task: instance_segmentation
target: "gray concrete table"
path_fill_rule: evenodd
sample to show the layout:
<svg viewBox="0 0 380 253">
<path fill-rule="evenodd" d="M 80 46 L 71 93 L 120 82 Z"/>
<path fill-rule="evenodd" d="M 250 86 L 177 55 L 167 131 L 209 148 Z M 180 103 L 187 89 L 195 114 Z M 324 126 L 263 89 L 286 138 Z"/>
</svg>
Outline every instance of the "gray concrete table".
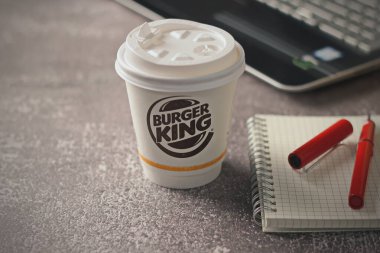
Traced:
<svg viewBox="0 0 380 253">
<path fill-rule="evenodd" d="M 205 252 L 380 252 L 380 232 L 366 232 L 290 234 L 265 234 L 253 224 L 251 204 L 245 121 L 247 117 L 255 113 L 330 115 L 365 113 L 369 110 L 380 114 L 380 72 L 374 73 L 315 91 L 302 94 L 289 94 L 281 92 L 246 74 L 240 79 L 235 101 L 232 128 L 227 157 L 221 175 L 212 183 L 204 187 L 188 190 L 170 190 L 154 185 L 143 178 L 136 151 L 136 145 L 124 83 L 116 74 L 113 67 L 116 51 L 128 32 L 145 20 L 112 1 L 49 1 L 45 0 L 25 1 L 0 0 L 0 252 L 7 252 Z"/>
</svg>

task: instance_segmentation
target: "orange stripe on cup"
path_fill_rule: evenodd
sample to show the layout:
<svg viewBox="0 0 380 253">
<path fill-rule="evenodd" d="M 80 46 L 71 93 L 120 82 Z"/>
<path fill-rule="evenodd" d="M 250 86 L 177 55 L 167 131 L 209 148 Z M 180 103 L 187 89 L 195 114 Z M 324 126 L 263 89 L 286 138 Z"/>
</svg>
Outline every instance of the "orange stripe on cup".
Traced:
<svg viewBox="0 0 380 253">
<path fill-rule="evenodd" d="M 222 159 L 226 153 L 226 150 L 224 150 L 219 156 L 212 160 L 208 162 L 197 165 L 182 167 L 171 166 L 158 163 L 155 162 L 149 159 L 144 156 L 139 152 L 139 155 L 142 160 L 146 163 L 150 165 L 159 169 L 171 171 L 191 171 L 203 169 L 211 166 L 222 160 Z"/>
</svg>

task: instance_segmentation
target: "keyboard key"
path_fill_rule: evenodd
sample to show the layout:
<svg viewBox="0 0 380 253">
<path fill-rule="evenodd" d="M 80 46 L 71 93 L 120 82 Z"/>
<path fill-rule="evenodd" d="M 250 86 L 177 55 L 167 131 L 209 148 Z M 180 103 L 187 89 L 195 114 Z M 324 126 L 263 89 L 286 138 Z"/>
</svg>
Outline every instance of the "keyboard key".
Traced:
<svg viewBox="0 0 380 253">
<path fill-rule="evenodd" d="M 300 5 L 300 0 L 288 0 L 288 2 L 289 4 L 294 6 L 297 7 Z"/>
<path fill-rule="evenodd" d="M 371 48 L 370 45 L 362 42 L 362 43 L 359 44 L 359 48 L 365 52 L 370 52 Z"/>
<path fill-rule="evenodd" d="M 363 5 L 355 1 L 350 2 L 348 4 L 348 8 L 349 8 L 354 11 L 358 12 L 362 12 L 363 8 Z"/>
<path fill-rule="evenodd" d="M 319 26 L 320 30 L 321 30 L 339 39 L 342 39 L 344 34 L 340 31 L 326 24 L 320 24 Z"/>
<path fill-rule="evenodd" d="M 302 16 L 300 15 L 296 12 L 295 11 L 292 15 L 292 17 L 298 20 L 303 20 Z"/>
<path fill-rule="evenodd" d="M 360 22 L 362 18 L 361 15 L 360 15 L 356 13 L 351 13 L 350 17 L 349 15 L 350 20 L 351 20 L 357 23 L 361 23 Z"/>
<path fill-rule="evenodd" d="M 308 9 L 301 7 L 297 9 L 296 12 L 296 13 L 305 18 L 308 19 L 313 17 L 313 13 Z"/>
<path fill-rule="evenodd" d="M 320 8 L 315 6 L 308 3 L 306 3 L 303 7 L 310 10 L 316 17 L 329 21 L 332 19 L 333 15 L 330 13 Z"/>
<path fill-rule="evenodd" d="M 316 20 L 312 18 L 308 18 L 310 19 L 305 19 L 304 22 L 309 25 L 312 26 L 316 26 L 318 24 L 317 20 Z"/>
<path fill-rule="evenodd" d="M 294 9 L 289 6 L 290 5 L 284 4 L 280 4 L 278 10 L 279 10 L 283 13 L 286 14 L 290 14 L 293 10 Z"/>
<path fill-rule="evenodd" d="M 352 24 L 348 26 L 348 30 L 353 33 L 359 33 L 360 29 L 358 26 Z"/>
<path fill-rule="evenodd" d="M 293 8 L 290 6 L 286 4 L 281 4 L 278 9 L 282 12 L 286 14 L 289 14 L 293 12 Z"/>
<path fill-rule="evenodd" d="M 345 19 L 339 18 L 335 18 L 333 21 L 336 25 L 342 28 L 343 28 L 345 27 L 347 23 Z"/>
<path fill-rule="evenodd" d="M 322 4 L 322 0 L 308 0 L 315 5 L 320 6 Z"/>
<path fill-rule="evenodd" d="M 364 26 L 370 29 L 374 29 L 376 25 L 375 23 L 376 22 L 371 19 L 365 19 L 362 23 Z"/>
<path fill-rule="evenodd" d="M 360 2 L 373 8 L 375 8 L 377 4 L 377 0 L 358 0 L 358 2 Z"/>
<path fill-rule="evenodd" d="M 366 30 L 363 30 L 361 33 L 361 35 L 365 38 L 369 40 L 374 40 L 375 38 L 375 34 Z"/>
<path fill-rule="evenodd" d="M 268 0 L 270 1 L 266 1 L 266 4 L 271 7 L 275 9 L 277 9 L 279 3 L 277 2 L 279 1 L 273 0 Z"/>
<path fill-rule="evenodd" d="M 345 6 L 343 5 L 346 5 L 347 1 L 345 0 L 335 0 L 335 3 Z"/>
<path fill-rule="evenodd" d="M 357 46 L 358 42 L 357 39 L 354 38 L 350 36 L 346 36 L 344 39 L 346 43 L 352 46 Z"/>
<path fill-rule="evenodd" d="M 368 17 L 372 18 L 376 18 L 377 14 L 376 10 L 370 8 L 366 8 L 368 9 L 365 9 L 363 13 Z"/>
<path fill-rule="evenodd" d="M 348 10 L 347 9 L 343 7 L 330 2 L 327 2 L 325 7 L 326 9 L 335 13 L 342 16 L 346 16 L 348 12 Z"/>
</svg>

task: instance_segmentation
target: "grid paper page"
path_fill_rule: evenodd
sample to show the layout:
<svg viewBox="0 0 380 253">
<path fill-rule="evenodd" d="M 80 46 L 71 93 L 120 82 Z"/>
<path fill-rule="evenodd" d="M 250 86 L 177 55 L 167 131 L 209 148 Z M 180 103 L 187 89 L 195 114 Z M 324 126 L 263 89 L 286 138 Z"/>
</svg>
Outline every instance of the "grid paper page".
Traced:
<svg viewBox="0 0 380 253">
<path fill-rule="evenodd" d="M 355 158 L 356 148 L 362 126 L 366 121 L 366 116 L 346 117 L 352 124 L 354 128 L 354 133 L 342 142 L 346 145 L 340 146 L 315 167 L 307 174 L 298 173 L 292 170 L 287 160 L 289 153 L 343 117 L 301 117 L 257 115 L 255 116 L 266 119 L 271 160 L 277 212 L 265 212 L 265 223 L 267 227 L 300 228 L 314 230 L 338 229 L 380 228 L 380 128 L 380 116 L 372 117 L 377 127 L 375 134 L 375 148 L 368 176 L 364 207 L 360 210 L 352 210 L 348 205 L 348 196 Z"/>
</svg>

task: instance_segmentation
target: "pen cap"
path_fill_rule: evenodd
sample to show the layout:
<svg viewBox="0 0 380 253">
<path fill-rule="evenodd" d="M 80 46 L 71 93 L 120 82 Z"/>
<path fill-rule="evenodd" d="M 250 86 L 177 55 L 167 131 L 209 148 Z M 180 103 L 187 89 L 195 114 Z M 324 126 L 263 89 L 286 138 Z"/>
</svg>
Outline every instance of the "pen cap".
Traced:
<svg viewBox="0 0 380 253">
<path fill-rule="evenodd" d="M 372 120 L 368 120 L 368 122 L 367 123 L 363 125 L 361 134 L 360 135 L 360 141 L 366 140 L 372 143 L 373 145 L 374 133 L 375 128 L 375 124 Z"/>
<path fill-rule="evenodd" d="M 330 149 L 338 144 L 353 132 L 353 128 L 351 123 L 345 119 L 341 119 L 307 142 L 288 155 L 288 161 L 293 169 L 301 169 L 309 163 Z"/>
</svg>

